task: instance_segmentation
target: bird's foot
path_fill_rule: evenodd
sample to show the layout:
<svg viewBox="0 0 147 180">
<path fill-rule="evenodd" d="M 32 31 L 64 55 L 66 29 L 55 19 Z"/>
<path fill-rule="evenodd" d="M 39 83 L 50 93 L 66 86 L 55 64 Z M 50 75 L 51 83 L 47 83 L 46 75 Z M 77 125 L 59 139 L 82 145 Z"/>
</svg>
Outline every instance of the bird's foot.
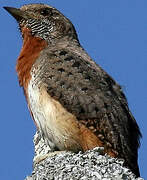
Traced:
<svg viewBox="0 0 147 180">
<path fill-rule="evenodd" d="M 33 160 L 34 165 L 35 165 L 46 159 L 46 158 L 54 156 L 58 154 L 68 152 L 66 151 L 53 151 L 55 152 L 50 152 L 46 154 L 36 156 Z"/>
</svg>

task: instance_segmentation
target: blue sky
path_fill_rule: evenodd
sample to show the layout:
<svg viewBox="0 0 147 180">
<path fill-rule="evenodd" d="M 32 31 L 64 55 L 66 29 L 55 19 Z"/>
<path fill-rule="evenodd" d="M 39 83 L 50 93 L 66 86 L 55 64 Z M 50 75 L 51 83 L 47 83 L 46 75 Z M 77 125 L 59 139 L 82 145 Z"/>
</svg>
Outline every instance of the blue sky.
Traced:
<svg viewBox="0 0 147 180">
<path fill-rule="evenodd" d="M 0 139 L 1 145 L 0 152 L 1 156 L 0 171 L 0 179 L 7 180 L 19 180 L 24 178 L 32 172 L 32 161 L 34 148 L 32 142 L 35 131 L 35 126 L 29 114 L 22 89 L 19 86 L 15 70 L 16 60 L 19 54 L 22 44 L 21 38 L 16 21 L 1 7 L 6 6 L 19 7 L 24 4 L 33 3 L 45 3 L 54 6 L 70 19 L 75 26 L 81 43 L 90 56 L 110 74 L 123 88 L 128 100 L 129 106 L 139 125 L 143 135 L 143 139 L 141 139 L 141 147 L 139 150 L 139 163 L 141 175 L 142 177 L 147 178 L 147 173 L 146 169 L 147 165 L 147 122 L 146 118 L 147 104 L 147 96 L 146 92 L 147 88 L 147 75 L 146 71 L 147 67 L 147 0 L 94 0 L 90 1 L 82 0 L 75 0 L 71 1 L 67 0 L 45 0 L 40 1 L 28 0 L 15 1 L 9 0 L 5 0 L 0 2 L 0 18 L 1 22 L 0 39 L 0 68 L 1 66 L 0 75 L 0 104 L 1 114 Z"/>
</svg>

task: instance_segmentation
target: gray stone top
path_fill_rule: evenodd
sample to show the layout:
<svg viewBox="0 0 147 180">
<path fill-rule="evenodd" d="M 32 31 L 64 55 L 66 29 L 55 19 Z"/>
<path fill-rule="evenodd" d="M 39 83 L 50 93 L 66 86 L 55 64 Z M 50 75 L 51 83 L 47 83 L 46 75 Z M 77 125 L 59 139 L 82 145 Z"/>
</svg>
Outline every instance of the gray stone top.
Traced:
<svg viewBox="0 0 147 180">
<path fill-rule="evenodd" d="M 119 159 L 112 158 L 109 156 L 105 154 L 103 154 L 103 148 L 98 147 L 84 153 L 80 152 L 76 154 L 77 153 L 67 152 L 62 152 L 52 155 L 48 154 L 50 151 L 49 147 L 46 144 L 38 132 L 37 132 L 35 136 L 34 137 L 35 151 L 34 164 L 34 168 L 31 176 L 27 177 L 25 180 L 144 180 L 141 178 L 135 178 L 135 175 L 128 169 L 124 167 L 123 166 L 123 160 Z M 42 161 L 40 160 L 43 159 Z"/>
</svg>

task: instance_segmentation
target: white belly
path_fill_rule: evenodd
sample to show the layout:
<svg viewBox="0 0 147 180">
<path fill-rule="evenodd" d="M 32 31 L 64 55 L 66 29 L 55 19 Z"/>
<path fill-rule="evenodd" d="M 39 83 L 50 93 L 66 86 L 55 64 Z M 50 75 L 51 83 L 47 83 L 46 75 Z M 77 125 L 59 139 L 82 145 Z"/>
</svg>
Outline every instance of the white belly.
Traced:
<svg viewBox="0 0 147 180">
<path fill-rule="evenodd" d="M 79 140 L 80 136 L 80 132 L 78 124 L 75 116 L 68 112 L 64 108 L 59 102 L 50 97 L 45 88 L 45 87 L 38 88 L 38 87 L 33 85 L 32 81 L 31 80 L 28 86 L 28 95 L 29 107 L 33 115 L 35 121 L 39 129 L 45 137 L 47 139 L 48 143 L 51 147 L 51 149 L 55 149 L 53 148 L 56 147 L 61 150 L 65 150 L 67 149 L 69 150 L 80 149 Z"/>
</svg>

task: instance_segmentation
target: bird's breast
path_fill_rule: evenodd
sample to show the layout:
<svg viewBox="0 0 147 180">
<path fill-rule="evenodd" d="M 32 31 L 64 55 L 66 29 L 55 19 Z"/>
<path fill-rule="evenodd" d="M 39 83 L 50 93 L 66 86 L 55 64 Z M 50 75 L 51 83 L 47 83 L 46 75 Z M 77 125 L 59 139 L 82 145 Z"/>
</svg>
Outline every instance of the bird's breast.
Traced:
<svg viewBox="0 0 147 180">
<path fill-rule="evenodd" d="M 21 50 L 20 54 L 17 60 L 16 69 L 18 76 L 20 86 L 24 86 L 22 87 L 27 88 L 28 84 L 29 80 L 30 82 L 31 76 L 30 72 L 32 68 L 32 67 L 36 60 L 39 56 L 42 50 L 46 48 L 47 46 L 47 42 L 44 40 L 40 38 L 32 36 L 31 34 L 31 30 L 27 28 L 23 28 L 23 35 L 24 37 L 23 42 L 23 46 Z"/>
</svg>

